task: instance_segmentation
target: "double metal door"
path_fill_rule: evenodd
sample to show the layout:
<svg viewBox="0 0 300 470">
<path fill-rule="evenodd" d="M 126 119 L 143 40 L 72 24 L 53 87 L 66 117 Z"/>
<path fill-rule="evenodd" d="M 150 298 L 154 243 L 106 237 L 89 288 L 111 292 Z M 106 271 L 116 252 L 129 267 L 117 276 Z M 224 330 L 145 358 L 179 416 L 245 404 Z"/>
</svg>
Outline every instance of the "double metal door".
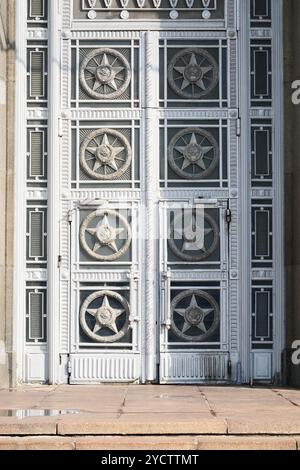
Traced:
<svg viewBox="0 0 300 470">
<path fill-rule="evenodd" d="M 163 383 L 224 382 L 229 380 L 231 335 L 236 333 L 236 306 L 233 301 L 237 287 L 234 271 L 237 261 L 236 221 L 237 217 L 237 90 L 229 81 L 236 79 L 236 63 L 229 60 L 236 48 L 236 38 L 233 32 L 230 38 L 222 31 L 162 31 L 97 32 L 97 38 L 86 39 L 79 32 L 63 46 L 69 65 L 66 71 L 70 92 L 63 98 L 68 110 L 63 121 L 62 178 L 67 190 L 62 191 L 61 205 L 63 216 L 61 242 L 64 264 L 61 270 L 62 314 L 68 333 L 70 383 L 109 381 L 159 381 Z"/>
</svg>

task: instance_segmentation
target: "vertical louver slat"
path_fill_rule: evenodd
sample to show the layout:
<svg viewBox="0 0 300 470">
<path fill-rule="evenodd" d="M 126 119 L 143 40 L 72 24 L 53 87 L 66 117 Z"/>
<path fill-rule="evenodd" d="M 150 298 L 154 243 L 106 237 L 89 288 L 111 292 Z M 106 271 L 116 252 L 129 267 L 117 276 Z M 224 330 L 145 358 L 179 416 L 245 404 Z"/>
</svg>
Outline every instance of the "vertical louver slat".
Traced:
<svg viewBox="0 0 300 470">
<path fill-rule="evenodd" d="M 30 96 L 36 98 L 40 98 L 44 96 L 44 53 L 36 51 L 31 53 L 31 67 L 30 71 L 31 75 L 31 85 Z"/>
<path fill-rule="evenodd" d="M 31 212 L 30 217 L 30 257 L 40 258 L 44 256 L 43 242 L 44 222 L 44 216 L 43 212 L 38 211 L 34 212 Z"/>
<path fill-rule="evenodd" d="M 31 144 L 30 167 L 30 177 L 44 177 L 44 164 L 43 159 L 44 155 L 44 137 L 43 132 L 38 131 L 31 132 Z"/>
<path fill-rule="evenodd" d="M 40 17 L 38 18 L 44 17 L 44 0 L 30 0 L 30 16 L 33 17 Z"/>
<path fill-rule="evenodd" d="M 30 301 L 29 324 L 29 333 L 30 339 L 43 339 L 43 315 L 44 301 L 43 296 L 44 296 L 42 292 L 30 292 Z"/>
</svg>

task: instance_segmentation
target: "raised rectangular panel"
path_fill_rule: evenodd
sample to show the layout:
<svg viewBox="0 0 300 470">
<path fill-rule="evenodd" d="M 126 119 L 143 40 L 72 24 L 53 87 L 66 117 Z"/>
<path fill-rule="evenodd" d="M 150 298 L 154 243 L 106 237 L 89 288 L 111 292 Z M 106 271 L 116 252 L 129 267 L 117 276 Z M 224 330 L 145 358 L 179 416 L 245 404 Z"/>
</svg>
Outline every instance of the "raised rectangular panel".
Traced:
<svg viewBox="0 0 300 470">
<path fill-rule="evenodd" d="M 45 15 L 45 0 L 30 0 L 29 9 L 29 15 L 30 17 L 34 17 L 43 18 Z"/>
<path fill-rule="evenodd" d="M 254 380 L 270 380 L 272 376 L 272 352 L 254 352 L 253 355 L 253 376 Z"/>
<path fill-rule="evenodd" d="M 121 354 L 81 354 L 71 355 L 71 370 L 70 383 L 86 383 L 109 382 L 132 382 L 138 380 L 140 376 L 140 358 L 138 355 L 126 354 L 119 353 Z"/>
<path fill-rule="evenodd" d="M 46 382 L 47 378 L 47 354 L 39 353 L 26 353 L 25 358 L 26 378 L 26 382 L 35 382 L 42 383 Z"/>
<path fill-rule="evenodd" d="M 161 383 L 189 383 L 212 382 L 224 382 L 228 379 L 227 366 L 229 357 L 227 353 L 208 353 L 205 352 L 201 353 L 161 353 L 161 375 L 160 379 Z"/>
<path fill-rule="evenodd" d="M 30 211 L 30 245 L 29 258 L 42 258 L 44 255 L 44 245 L 43 241 L 44 237 L 44 212 L 40 211 Z"/>
<path fill-rule="evenodd" d="M 44 314 L 44 292 L 30 292 L 29 295 L 29 340 L 42 339 L 44 338 L 44 330 L 43 326 L 44 320 L 43 318 Z"/>
<path fill-rule="evenodd" d="M 31 149 L 30 154 L 30 171 L 29 173 L 30 177 L 42 177 L 45 175 L 44 162 L 44 131 L 32 131 L 30 134 L 30 145 Z"/>
<path fill-rule="evenodd" d="M 36 52 L 31 51 L 30 58 L 30 71 L 31 75 L 30 86 L 30 98 L 43 98 L 45 93 L 44 88 L 44 78 L 45 66 L 44 51 L 34 51 Z"/>
</svg>

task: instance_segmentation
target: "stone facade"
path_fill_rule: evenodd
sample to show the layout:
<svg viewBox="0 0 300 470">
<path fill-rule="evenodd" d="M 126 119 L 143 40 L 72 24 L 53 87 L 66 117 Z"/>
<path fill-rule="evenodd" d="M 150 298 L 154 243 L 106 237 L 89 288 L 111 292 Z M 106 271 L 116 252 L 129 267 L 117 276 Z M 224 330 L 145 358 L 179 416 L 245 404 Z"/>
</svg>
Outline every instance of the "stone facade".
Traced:
<svg viewBox="0 0 300 470">
<path fill-rule="evenodd" d="M 13 247 L 14 229 L 13 225 L 14 203 L 14 74 L 15 55 L 14 46 L 15 0 L 1 0 L 0 9 L 0 162 L 0 340 L 0 387 L 13 386 L 15 380 L 12 327 L 13 321 Z M 300 31 L 298 23 L 300 16 L 300 0 L 284 0 L 284 13 L 285 99 L 285 175 L 286 179 L 285 208 L 286 250 L 285 254 L 286 266 L 286 322 L 287 330 L 285 362 L 287 382 L 291 385 L 300 386 L 300 366 L 292 365 L 291 360 L 291 346 L 294 340 L 300 339 L 300 229 L 299 218 L 300 196 L 300 159 L 298 150 L 300 146 L 300 108 L 291 103 L 291 83 L 295 80 L 300 79 L 300 56 L 298 52 L 300 41 Z"/>
<path fill-rule="evenodd" d="M 14 0 L 1 0 L 0 9 L 0 386 L 8 386 L 13 384 L 13 362 L 12 320 L 13 280 L 13 238 L 14 182 L 14 65 L 15 61 L 14 50 Z"/>
</svg>

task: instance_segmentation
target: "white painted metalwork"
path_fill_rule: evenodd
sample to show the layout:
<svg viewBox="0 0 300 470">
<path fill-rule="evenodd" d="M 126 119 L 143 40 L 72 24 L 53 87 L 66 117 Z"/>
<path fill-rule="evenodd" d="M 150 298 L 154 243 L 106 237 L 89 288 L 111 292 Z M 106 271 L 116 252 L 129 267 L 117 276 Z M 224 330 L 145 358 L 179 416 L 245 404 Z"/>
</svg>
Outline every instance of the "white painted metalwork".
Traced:
<svg viewBox="0 0 300 470">
<path fill-rule="evenodd" d="M 282 209 L 282 78 L 280 74 L 282 59 L 281 0 L 272 0 L 272 10 L 267 1 L 265 12 L 252 1 L 225 0 L 113 1 L 53 1 L 29 2 L 28 18 L 22 1 L 17 2 L 17 139 L 16 222 L 19 228 L 15 238 L 16 273 L 15 278 L 16 300 L 15 345 L 18 339 L 18 376 L 21 380 L 80 383 L 108 381 L 142 382 L 159 380 L 163 383 L 230 383 L 279 378 L 284 334 L 283 322 Z M 47 291 L 47 309 L 37 301 L 33 312 L 42 335 L 26 336 L 26 321 L 29 326 L 31 306 L 24 310 L 26 292 L 40 300 Z M 29 220 L 41 213 L 45 223 L 33 231 L 26 227 L 26 201 Z M 30 56 L 43 53 L 43 65 L 32 68 Z M 49 2 L 48 15 L 32 16 L 30 8 L 42 9 Z M 29 94 L 34 73 L 38 79 L 34 94 Z M 181 226 L 183 207 L 189 215 L 189 221 Z M 200 224 L 195 214 L 198 210 L 204 215 Z M 26 39 L 28 71 L 26 67 Z"/>
</svg>

